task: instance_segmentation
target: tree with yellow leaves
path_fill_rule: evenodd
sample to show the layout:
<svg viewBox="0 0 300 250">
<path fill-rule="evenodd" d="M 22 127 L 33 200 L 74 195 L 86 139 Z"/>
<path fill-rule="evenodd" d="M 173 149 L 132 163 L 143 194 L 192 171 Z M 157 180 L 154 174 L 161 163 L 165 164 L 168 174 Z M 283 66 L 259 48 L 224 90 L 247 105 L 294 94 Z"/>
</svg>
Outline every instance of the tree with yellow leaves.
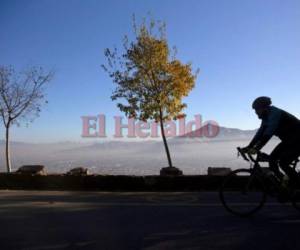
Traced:
<svg viewBox="0 0 300 250">
<path fill-rule="evenodd" d="M 175 120 L 185 116 L 182 111 L 187 105 L 181 101 L 183 97 L 187 96 L 194 87 L 198 69 L 193 75 L 191 64 L 184 64 L 175 58 L 176 54 L 176 48 L 170 49 L 166 37 L 166 24 L 159 21 L 151 20 L 148 26 L 145 18 L 141 25 L 137 26 L 133 16 L 133 27 L 135 32 L 135 38 L 131 43 L 126 35 L 123 41 L 124 54 L 119 55 L 117 48 L 105 50 L 105 54 L 108 64 L 102 66 L 117 85 L 110 99 L 124 101 L 117 104 L 120 110 L 124 112 L 127 117 L 137 119 L 143 121 L 154 120 L 160 123 L 160 127 L 165 149 L 167 156 L 169 168 L 173 167 L 164 129 L 164 122 L 171 120 Z"/>
</svg>

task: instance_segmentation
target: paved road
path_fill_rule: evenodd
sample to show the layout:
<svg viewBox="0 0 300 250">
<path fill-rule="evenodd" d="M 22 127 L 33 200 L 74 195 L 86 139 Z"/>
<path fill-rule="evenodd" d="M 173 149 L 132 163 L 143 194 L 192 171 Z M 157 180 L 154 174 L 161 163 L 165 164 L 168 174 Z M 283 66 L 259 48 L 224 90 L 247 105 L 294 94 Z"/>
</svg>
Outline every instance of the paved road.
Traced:
<svg viewBox="0 0 300 250">
<path fill-rule="evenodd" d="M 248 250 L 285 249 L 300 249 L 300 213 L 289 205 L 281 205 L 271 200 L 255 217 L 245 219 L 239 218 L 227 213 L 219 202 L 217 193 L 212 192 L 192 193 L 124 193 L 96 192 L 60 192 L 30 191 L 0 191 L 0 249 L 33 250 L 58 250 L 67 249 L 102 250 L 143 249 L 147 250 L 166 249 L 209 249 L 232 250 L 239 249 Z"/>
</svg>

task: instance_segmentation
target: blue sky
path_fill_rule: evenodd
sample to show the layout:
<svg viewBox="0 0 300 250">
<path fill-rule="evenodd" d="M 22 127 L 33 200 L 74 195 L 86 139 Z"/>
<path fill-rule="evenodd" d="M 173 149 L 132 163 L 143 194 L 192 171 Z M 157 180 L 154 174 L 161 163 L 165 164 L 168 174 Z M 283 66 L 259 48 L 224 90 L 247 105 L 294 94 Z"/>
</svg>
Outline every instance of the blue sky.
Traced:
<svg viewBox="0 0 300 250">
<path fill-rule="evenodd" d="M 130 1 L 54 0 L 24 1 L 0 0 L 0 26 L 1 30 L 0 55 L 0 65 L 12 65 L 21 70 L 31 65 L 41 65 L 48 69 L 55 69 L 55 77 L 47 89 L 48 105 L 44 107 L 40 117 L 27 127 L 13 128 L 12 140 L 40 142 L 72 140 L 77 141 L 81 139 L 82 115 L 106 114 L 108 133 L 113 125 L 113 115 L 122 115 L 116 107 L 116 103 L 111 101 L 110 96 L 114 86 L 111 80 L 99 66 L 106 61 L 102 50 L 113 45 L 119 46 L 124 35 L 132 35 L 131 17 L 134 12 L 139 20 L 150 11 L 154 18 L 164 20 L 167 24 L 167 35 L 170 45 L 177 45 L 178 57 L 184 62 L 192 62 L 193 66 L 201 70 L 195 88 L 185 100 L 188 106 L 186 112 L 190 120 L 194 114 L 201 114 L 204 120 L 216 120 L 221 126 L 251 129 L 259 127 L 259 121 L 251 109 L 250 104 L 255 97 L 262 95 L 271 96 L 275 105 L 283 108 L 300 117 L 300 62 L 300 1 L 256 0 L 209 0 L 205 1 L 199 0 Z M 5 135 L 1 126 L 1 138 Z"/>
</svg>

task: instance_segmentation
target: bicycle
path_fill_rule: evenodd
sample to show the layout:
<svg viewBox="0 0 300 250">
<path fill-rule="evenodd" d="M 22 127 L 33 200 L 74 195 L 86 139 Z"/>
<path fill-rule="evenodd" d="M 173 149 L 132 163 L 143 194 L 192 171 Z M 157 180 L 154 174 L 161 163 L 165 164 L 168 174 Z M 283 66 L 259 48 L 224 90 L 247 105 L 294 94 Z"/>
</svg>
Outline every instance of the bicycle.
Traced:
<svg viewBox="0 0 300 250">
<path fill-rule="evenodd" d="M 267 196 L 276 197 L 281 203 L 288 202 L 292 202 L 292 204 L 295 208 L 300 210 L 300 201 L 299 197 L 300 191 L 291 185 L 283 186 L 283 184 L 270 169 L 261 167 L 260 162 L 268 162 L 269 155 L 262 152 L 258 152 L 255 157 L 248 153 L 246 153 L 238 146 L 238 156 L 242 156 L 244 160 L 250 162 L 250 169 L 238 169 L 233 171 L 226 176 L 219 190 L 219 195 L 222 203 L 227 210 L 231 213 L 242 217 L 251 216 L 262 208 L 267 200 Z M 296 170 L 299 159 L 297 158 L 289 165 Z"/>
</svg>

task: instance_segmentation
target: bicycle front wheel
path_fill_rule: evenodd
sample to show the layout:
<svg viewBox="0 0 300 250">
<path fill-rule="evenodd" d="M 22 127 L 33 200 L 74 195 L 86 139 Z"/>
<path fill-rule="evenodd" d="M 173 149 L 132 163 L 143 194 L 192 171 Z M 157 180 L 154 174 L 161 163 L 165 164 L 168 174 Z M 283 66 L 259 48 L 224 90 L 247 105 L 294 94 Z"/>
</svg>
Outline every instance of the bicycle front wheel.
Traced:
<svg viewBox="0 0 300 250">
<path fill-rule="evenodd" d="M 236 215 L 243 216 L 249 216 L 253 214 L 263 207 L 266 200 L 266 194 L 264 190 L 264 186 L 262 181 L 260 177 L 253 172 L 255 171 L 248 169 L 237 169 L 239 170 L 232 171 L 229 175 L 225 177 L 224 181 L 220 188 L 219 195 L 222 203 L 227 210 L 232 213 Z"/>
</svg>

